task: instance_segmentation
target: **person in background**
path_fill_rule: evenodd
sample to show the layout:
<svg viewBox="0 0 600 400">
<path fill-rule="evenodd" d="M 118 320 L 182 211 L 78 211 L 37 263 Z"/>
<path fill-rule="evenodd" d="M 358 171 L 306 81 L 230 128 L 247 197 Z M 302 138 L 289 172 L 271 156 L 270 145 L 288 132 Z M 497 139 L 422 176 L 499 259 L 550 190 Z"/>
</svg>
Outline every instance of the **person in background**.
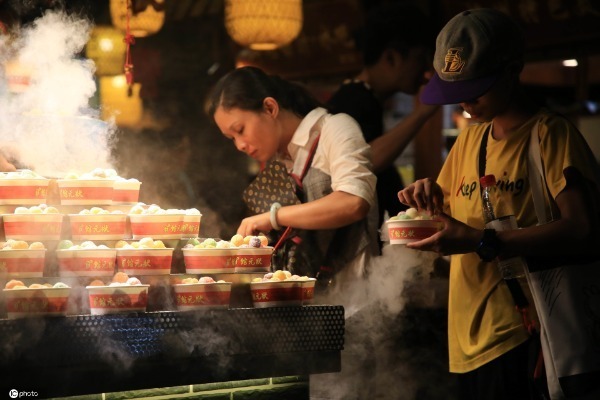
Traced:
<svg viewBox="0 0 600 400">
<path fill-rule="evenodd" d="M 306 164 L 310 167 L 302 182 L 303 189 L 302 204 L 280 207 L 271 207 L 271 211 L 244 218 L 236 232 L 244 236 L 290 227 L 304 232 L 303 245 L 315 244 L 307 250 L 315 261 L 304 269 L 313 277 L 325 266 L 336 273 L 328 294 L 339 292 L 343 302 L 345 282 L 363 278 L 368 259 L 376 252 L 376 216 L 377 208 L 375 191 L 376 177 L 371 171 L 370 150 L 356 122 L 346 114 L 331 115 L 302 87 L 253 67 L 244 67 L 232 71 L 219 80 L 210 95 L 208 111 L 223 135 L 232 141 L 238 150 L 262 163 L 275 159 L 284 163 L 290 173 L 300 176 Z M 313 143 L 317 147 L 311 162 L 307 162 Z"/>
<path fill-rule="evenodd" d="M 379 225 L 383 222 L 385 211 L 390 217 L 407 208 L 396 201 L 396 192 L 403 187 L 402 179 L 394 164 L 397 157 L 402 153 L 424 124 L 439 107 L 416 102 L 413 111 L 394 126 L 384 133 L 384 102 L 396 93 L 401 92 L 414 96 L 426 80 L 426 75 L 431 71 L 431 59 L 437 30 L 431 21 L 419 8 L 397 3 L 388 3 L 371 10 L 366 19 L 362 38 L 358 47 L 362 48 L 364 67 L 355 78 L 344 81 L 328 101 L 328 107 L 335 113 L 345 113 L 353 117 L 359 124 L 366 141 L 371 145 L 373 168 L 378 178 L 377 187 L 379 210 Z"/>
<path fill-rule="evenodd" d="M 421 94 L 421 101 L 426 104 L 460 104 L 478 124 L 469 126 L 460 133 L 445 162 L 437 180 L 430 178 L 418 180 L 398 193 L 399 201 L 406 205 L 428 211 L 443 223 L 443 229 L 429 238 L 406 245 L 410 248 L 451 255 L 448 326 L 450 371 L 459 375 L 460 399 L 537 399 L 546 390 L 533 390 L 528 365 L 529 346 L 534 342 L 525 327 L 506 282 L 497 268 L 497 256 L 507 258 L 522 255 L 529 263 L 544 262 L 547 267 L 550 262 L 583 254 L 598 256 L 600 185 L 593 156 L 583 137 L 568 120 L 534 103 L 525 93 L 518 78 L 524 63 L 522 32 L 513 20 L 497 10 L 483 8 L 464 11 L 451 19 L 437 36 L 434 64 L 436 72 Z M 541 151 L 549 192 L 559 211 L 559 218 L 552 223 L 536 226 L 537 219 L 530 191 L 527 167 L 527 143 L 537 122 Z M 510 191 L 511 204 L 520 229 L 503 231 L 484 229 L 479 177 L 494 174 L 501 190 Z M 520 279 L 520 286 L 532 303 L 527 284 Z M 478 172 L 478 160 L 484 164 Z"/>
</svg>

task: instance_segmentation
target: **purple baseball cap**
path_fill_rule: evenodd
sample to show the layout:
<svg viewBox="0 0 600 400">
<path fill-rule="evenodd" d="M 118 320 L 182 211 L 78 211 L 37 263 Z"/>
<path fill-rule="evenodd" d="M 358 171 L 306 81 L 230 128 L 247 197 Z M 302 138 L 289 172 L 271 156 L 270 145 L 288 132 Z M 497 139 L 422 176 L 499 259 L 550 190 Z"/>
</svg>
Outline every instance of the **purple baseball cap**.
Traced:
<svg viewBox="0 0 600 400">
<path fill-rule="evenodd" d="M 524 49 L 522 32 L 517 23 L 505 14 L 495 9 L 482 8 L 465 11 L 453 17 L 440 32 L 436 41 L 436 49 L 433 62 L 436 73 L 423 90 L 420 97 L 422 103 L 435 105 L 446 104 L 456 104 L 478 98 L 487 92 L 498 79 L 507 65 L 512 61 L 522 61 Z"/>
</svg>

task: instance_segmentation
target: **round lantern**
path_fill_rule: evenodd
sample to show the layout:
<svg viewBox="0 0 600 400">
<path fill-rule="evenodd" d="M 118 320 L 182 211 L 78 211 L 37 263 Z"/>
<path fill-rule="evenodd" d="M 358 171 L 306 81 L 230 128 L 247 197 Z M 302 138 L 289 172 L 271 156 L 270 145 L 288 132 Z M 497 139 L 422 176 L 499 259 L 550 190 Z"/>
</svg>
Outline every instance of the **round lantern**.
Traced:
<svg viewBox="0 0 600 400">
<path fill-rule="evenodd" d="M 123 39 L 123 33 L 115 28 L 108 26 L 96 26 L 92 31 L 88 42 L 86 46 L 86 57 L 93 60 L 96 66 L 96 75 L 101 76 L 109 76 L 118 75 L 123 73 L 123 64 L 125 57 L 126 45 Z"/>
<path fill-rule="evenodd" d="M 163 26 L 165 17 L 164 6 L 165 0 L 110 0 L 110 9 L 111 19 L 114 26 L 123 32 L 127 32 L 127 24 L 128 4 L 131 8 L 129 18 L 129 30 L 134 37 L 142 37 L 157 33 Z"/>
<path fill-rule="evenodd" d="M 256 50 L 272 50 L 290 43 L 297 37 L 301 30 L 303 18 L 301 0 L 225 0 L 225 26 L 232 39 L 241 45 Z"/>
</svg>

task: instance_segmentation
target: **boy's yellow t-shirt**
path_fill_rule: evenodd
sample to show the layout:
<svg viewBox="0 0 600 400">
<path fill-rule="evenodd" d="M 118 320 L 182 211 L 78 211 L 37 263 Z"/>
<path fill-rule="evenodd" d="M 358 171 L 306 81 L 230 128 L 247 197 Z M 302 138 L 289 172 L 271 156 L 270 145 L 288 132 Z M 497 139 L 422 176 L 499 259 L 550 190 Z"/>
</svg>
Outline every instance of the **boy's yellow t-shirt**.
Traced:
<svg viewBox="0 0 600 400">
<path fill-rule="evenodd" d="M 476 253 L 457 254 L 451 257 L 448 326 L 450 372 L 462 373 L 472 371 L 524 342 L 528 337 L 520 314 L 515 308 L 513 299 L 494 262 L 488 263 L 481 261 Z M 562 171 L 569 166 L 575 167 L 592 183 L 595 179 L 593 167 L 595 160 L 583 138 L 573 125 L 561 117 L 542 110 L 504 140 L 496 140 L 491 135 L 488 139 L 485 174 L 495 174 L 498 188 L 509 193 L 507 197 L 520 228 L 536 225 L 537 220 L 528 181 L 527 162 L 528 143 L 533 125 L 539 121 L 540 146 L 549 190 L 554 199 L 564 188 L 567 183 Z M 481 140 L 490 123 L 470 126 L 462 132 L 451 150 L 437 180 L 444 193 L 446 211 L 454 218 L 475 228 L 483 229 L 484 225 L 478 173 L 478 162 Z M 521 279 L 521 285 L 533 305 L 525 279 Z"/>
</svg>

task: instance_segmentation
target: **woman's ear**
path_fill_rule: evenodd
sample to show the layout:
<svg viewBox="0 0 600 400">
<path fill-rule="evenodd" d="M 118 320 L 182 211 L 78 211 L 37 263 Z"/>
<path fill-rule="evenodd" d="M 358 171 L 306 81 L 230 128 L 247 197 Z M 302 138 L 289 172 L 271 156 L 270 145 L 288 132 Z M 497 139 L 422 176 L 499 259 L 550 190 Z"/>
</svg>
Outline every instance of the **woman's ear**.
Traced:
<svg viewBox="0 0 600 400">
<path fill-rule="evenodd" d="M 263 101 L 263 111 L 274 118 L 276 118 L 278 114 L 279 110 L 279 105 L 277 101 L 274 98 L 270 97 L 266 97 Z"/>
</svg>

